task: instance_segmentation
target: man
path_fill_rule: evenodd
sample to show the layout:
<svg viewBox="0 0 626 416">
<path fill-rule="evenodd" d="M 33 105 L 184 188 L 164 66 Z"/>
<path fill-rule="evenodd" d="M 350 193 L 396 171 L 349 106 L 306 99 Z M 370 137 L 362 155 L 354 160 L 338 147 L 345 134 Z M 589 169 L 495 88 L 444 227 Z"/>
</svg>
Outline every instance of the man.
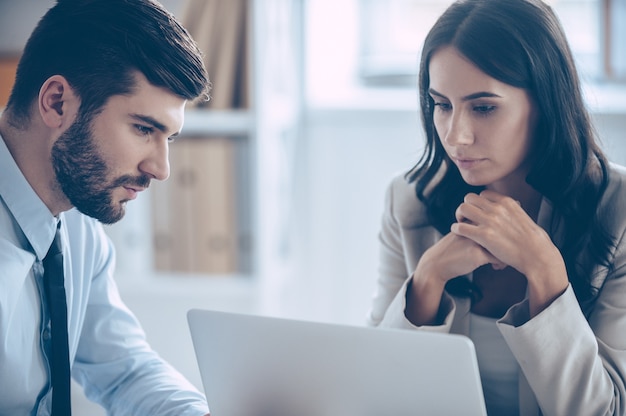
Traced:
<svg viewBox="0 0 626 416">
<path fill-rule="evenodd" d="M 15 84 L 0 123 L 0 415 L 25 415 L 70 414 L 59 402 L 64 388 L 56 385 L 62 365 L 56 363 L 58 355 L 70 363 L 72 376 L 84 387 L 87 396 L 115 415 L 203 415 L 209 412 L 203 395 L 151 350 L 137 321 L 120 299 L 113 278 L 115 252 L 100 223 L 112 224 L 123 217 L 126 203 L 148 187 L 152 179 L 164 180 L 169 176 L 168 147 L 170 140 L 182 129 L 185 101 L 208 95 L 208 79 L 197 46 L 173 16 L 152 0 L 61 0 L 47 12 L 29 38 L 18 67 Z M 50 317 L 59 311 L 47 286 L 52 267 L 44 261 L 59 225 L 62 248 L 61 283 L 65 283 L 66 319 L 69 336 L 57 337 L 57 331 L 64 326 Z M 61 352 L 60 341 L 65 342 L 65 356 Z"/>
</svg>

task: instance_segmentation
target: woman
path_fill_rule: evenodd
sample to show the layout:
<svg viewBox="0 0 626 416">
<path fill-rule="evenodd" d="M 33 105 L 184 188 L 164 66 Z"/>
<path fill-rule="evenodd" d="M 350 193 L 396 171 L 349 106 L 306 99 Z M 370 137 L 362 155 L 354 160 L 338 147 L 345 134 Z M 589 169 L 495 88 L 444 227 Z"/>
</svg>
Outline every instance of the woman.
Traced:
<svg viewBox="0 0 626 416">
<path fill-rule="evenodd" d="M 595 141 L 572 56 L 559 21 L 549 7 L 539 0 L 468 0 L 456 2 L 441 16 L 426 38 L 421 56 L 419 91 L 426 146 L 418 165 L 405 175 L 395 178 L 388 189 L 381 233 L 381 261 L 378 287 L 368 319 L 372 325 L 465 334 L 475 343 L 489 415 L 626 415 L 626 266 L 626 243 L 622 243 L 626 224 L 626 170 L 608 163 Z"/>
</svg>

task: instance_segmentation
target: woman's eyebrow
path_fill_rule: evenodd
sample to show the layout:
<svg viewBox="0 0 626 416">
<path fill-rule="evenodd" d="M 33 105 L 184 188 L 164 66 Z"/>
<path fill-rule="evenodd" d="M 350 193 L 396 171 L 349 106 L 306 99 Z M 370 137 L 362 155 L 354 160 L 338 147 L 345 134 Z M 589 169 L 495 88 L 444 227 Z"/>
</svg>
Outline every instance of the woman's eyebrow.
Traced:
<svg viewBox="0 0 626 416">
<path fill-rule="evenodd" d="M 462 97 L 462 101 L 468 101 L 480 98 L 502 98 L 501 96 L 494 93 L 483 91 L 473 93 L 466 96 Z M 441 98 L 448 99 L 444 94 L 440 93 L 431 87 L 429 90 L 429 94 L 436 96 Z"/>
</svg>

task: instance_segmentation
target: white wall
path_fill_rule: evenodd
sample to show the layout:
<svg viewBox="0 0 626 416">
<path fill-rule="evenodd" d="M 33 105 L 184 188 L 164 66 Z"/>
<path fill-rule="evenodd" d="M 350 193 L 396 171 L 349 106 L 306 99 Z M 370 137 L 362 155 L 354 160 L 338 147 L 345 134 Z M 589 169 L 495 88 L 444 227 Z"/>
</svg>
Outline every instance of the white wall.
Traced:
<svg viewBox="0 0 626 416">
<path fill-rule="evenodd" d="M 382 211 L 384 194 L 387 183 L 394 174 L 413 165 L 418 157 L 422 142 L 416 113 L 405 111 L 385 111 L 313 110 L 306 113 L 304 136 L 296 156 L 294 194 L 297 272 L 292 278 L 286 313 L 318 320 L 363 324 L 376 274 L 378 252 L 377 237 Z"/>
</svg>

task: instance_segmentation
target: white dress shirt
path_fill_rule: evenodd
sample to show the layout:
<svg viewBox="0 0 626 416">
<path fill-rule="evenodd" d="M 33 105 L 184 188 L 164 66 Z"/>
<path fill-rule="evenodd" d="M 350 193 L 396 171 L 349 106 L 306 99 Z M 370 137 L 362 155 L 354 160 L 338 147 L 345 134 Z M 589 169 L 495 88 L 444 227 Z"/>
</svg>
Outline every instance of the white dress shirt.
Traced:
<svg viewBox="0 0 626 416">
<path fill-rule="evenodd" d="M 61 219 L 68 321 L 70 360 L 73 377 L 83 386 L 87 397 L 99 403 L 113 415 L 204 415 L 208 413 L 205 397 L 151 349 L 137 320 L 122 302 L 113 278 L 115 251 L 100 223 L 73 209 L 54 217 L 25 179 L 0 136 L 0 415 L 48 415 L 50 411 L 49 355 L 49 315 L 41 299 L 43 271 L 41 263 L 54 237 L 57 221 Z"/>
</svg>

